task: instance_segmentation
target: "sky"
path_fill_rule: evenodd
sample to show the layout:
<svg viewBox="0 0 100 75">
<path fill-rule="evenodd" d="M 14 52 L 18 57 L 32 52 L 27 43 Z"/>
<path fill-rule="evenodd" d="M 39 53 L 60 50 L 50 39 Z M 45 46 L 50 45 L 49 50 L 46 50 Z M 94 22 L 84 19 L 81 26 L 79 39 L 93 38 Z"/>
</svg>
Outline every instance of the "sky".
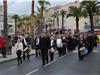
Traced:
<svg viewBox="0 0 100 75">
<path fill-rule="evenodd" d="M 31 1 L 33 0 L 8 0 L 8 12 L 11 13 L 22 15 L 23 14 L 30 14 L 31 12 Z M 51 6 L 60 5 L 72 2 L 77 1 L 82 1 L 80 0 L 48 0 L 51 4 Z M 35 9 L 38 5 L 38 0 L 35 0 Z M 0 0 L 0 5 L 3 5 L 3 0 Z"/>
</svg>

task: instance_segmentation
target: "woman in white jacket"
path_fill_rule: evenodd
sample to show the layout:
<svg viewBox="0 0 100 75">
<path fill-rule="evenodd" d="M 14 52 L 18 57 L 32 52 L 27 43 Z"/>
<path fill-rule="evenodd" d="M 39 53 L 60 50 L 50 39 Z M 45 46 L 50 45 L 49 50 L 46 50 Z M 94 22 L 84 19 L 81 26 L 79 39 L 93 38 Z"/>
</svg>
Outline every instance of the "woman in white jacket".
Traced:
<svg viewBox="0 0 100 75">
<path fill-rule="evenodd" d="M 18 65 L 22 64 L 22 57 L 21 54 L 22 56 L 23 46 L 23 42 L 22 44 L 21 39 L 18 39 L 16 45 L 16 53 L 17 55 Z"/>
</svg>

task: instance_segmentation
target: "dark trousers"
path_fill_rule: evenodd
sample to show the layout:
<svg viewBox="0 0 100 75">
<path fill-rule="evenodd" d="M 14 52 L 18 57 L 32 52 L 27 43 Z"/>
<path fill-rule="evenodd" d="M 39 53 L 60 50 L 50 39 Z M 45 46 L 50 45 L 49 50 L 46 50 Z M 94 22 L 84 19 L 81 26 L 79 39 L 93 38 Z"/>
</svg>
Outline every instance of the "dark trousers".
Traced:
<svg viewBox="0 0 100 75">
<path fill-rule="evenodd" d="M 0 48 L 0 52 L 3 56 L 5 59 L 6 55 L 6 48 Z"/>
<path fill-rule="evenodd" d="M 63 47 L 63 49 L 62 54 L 65 55 L 66 53 L 66 47 Z"/>
<path fill-rule="evenodd" d="M 22 63 L 22 59 L 21 54 L 22 56 L 22 51 L 20 50 L 18 50 L 16 54 L 17 54 L 17 57 L 18 65 Z"/>
<path fill-rule="evenodd" d="M 38 46 L 37 45 L 36 50 L 35 54 L 36 52 L 36 57 L 40 56 L 41 54 L 41 53 Z"/>
<path fill-rule="evenodd" d="M 49 53 L 50 55 L 50 61 L 53 61 L 54 57 L 54 52 L 49 51 L 51 52 Z"/>
<path fill-rule="evenodd" d="M 26 58 L 26 55 L 28 60 L 30 59 L 30 56 L 29 51 L 24 51 L 23 54 L 23 60 L 27 59 Z"/>
<path fill-rule="evenodd" d="M 78 50 L 79 60 L 83 60 L 84 58 L 84 54 L 83 56 L 80 50 L 79 52 Z"/>
<path fill-rule="evenodd" d="M 92 52 L 93 51 L 93 47 L 91 46 L 89 46 L 88 49 L 88 54 Z"/>
<path fill-rule="evenodd" d="M 63 54 L 63 48 L 57 48 L 59 56 L 60 58 Z"/>
<path fill-rule="evenodd" d="M 8 55 L 11 55 L 12 53 L 11 49 L 13 48 L 10 46 L 9 45 L 7 52 Z"/>
<path fill-rule="evenodd" d="M 9 54 L 12 54 L 12 49 L 11 51 L 12 47 L 10 45 L 9 48 Z"/>
<path fill-rule="evenodd" d="M 42 63 L 44 66 L 47 62 L 48 64 L 48 49 L 41 49 L 42 61 Z"/>
</svg>

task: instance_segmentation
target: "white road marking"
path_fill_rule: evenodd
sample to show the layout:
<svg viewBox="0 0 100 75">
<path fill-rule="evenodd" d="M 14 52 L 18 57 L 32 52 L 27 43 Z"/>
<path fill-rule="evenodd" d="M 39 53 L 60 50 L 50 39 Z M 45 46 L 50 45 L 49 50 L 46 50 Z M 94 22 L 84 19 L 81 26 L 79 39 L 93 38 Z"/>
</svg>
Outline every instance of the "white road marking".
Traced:
<svg viewBox="0 0 100 75">
<path fill-rule="evenodd" d="M 36 69 L 32 71 L 24 75 L 30 75 L 34 73 L 40 69 Z"/>
<path fill-rule="evenodd" d="M 30 75 L 40 70 L 41 68 L 40 69 L 36 69 L 24 75 Z M 57 61 L 58 60 L 55 60 L 43 66 L 42 68 L 52 64 L 53 63 Z M 60 59 L 61 59 L 67 55 L 65 55 L 59 58 Z"/>
<path fill-rule="evenodd" d="M 67 54 L 64 55 L 59 58 L 60 59 L 64 58 Z"/>
<path fill-rule="evenodd" d="M 57 61 L 55 60 L 43 66 L 44 67 L 45 67 Z"/>
</svg>

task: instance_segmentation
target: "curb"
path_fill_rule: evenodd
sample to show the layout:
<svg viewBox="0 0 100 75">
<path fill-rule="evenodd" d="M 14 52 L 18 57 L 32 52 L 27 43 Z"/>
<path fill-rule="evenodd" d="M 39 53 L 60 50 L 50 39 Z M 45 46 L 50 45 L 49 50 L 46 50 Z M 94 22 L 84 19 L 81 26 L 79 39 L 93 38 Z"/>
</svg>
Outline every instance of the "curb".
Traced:
<svg viewBox="0 0 100 75">
<path fill-rule="evenodd" d="M 4 63 L 15 60 L 18 59 L 16 58 L 18 57 L 6 60 L 0 62 L 0 64 Z"/>
<path fill-rule="evenodd" d="M 17 59 L 17 57 L 13 58 L 6 60 L 0 62 L 0 64 L 12 61 Z M 29 55 L 31 56 L 35 54 L 35 53 L 31 54 Z"/>
</svg>

